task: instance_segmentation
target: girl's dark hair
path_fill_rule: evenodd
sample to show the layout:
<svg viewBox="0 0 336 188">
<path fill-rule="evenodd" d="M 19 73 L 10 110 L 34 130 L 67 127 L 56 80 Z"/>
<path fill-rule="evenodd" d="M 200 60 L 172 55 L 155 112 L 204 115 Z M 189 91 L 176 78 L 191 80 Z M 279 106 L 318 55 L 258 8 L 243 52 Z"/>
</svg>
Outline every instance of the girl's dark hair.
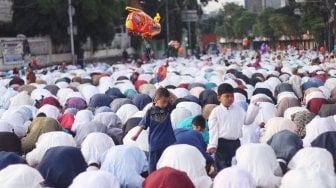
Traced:
<svg viewBox="0 0 336 188">
<path fill-rule="evenodd" d="M 153 98 L 157 99 L 163 97 L 168 97 L 166 98 L 170 97 L 170 93 L 168 89 L 160 87 L 160 88 L 157 89 L 155 95 L 155 97 Z"/>
</svg>

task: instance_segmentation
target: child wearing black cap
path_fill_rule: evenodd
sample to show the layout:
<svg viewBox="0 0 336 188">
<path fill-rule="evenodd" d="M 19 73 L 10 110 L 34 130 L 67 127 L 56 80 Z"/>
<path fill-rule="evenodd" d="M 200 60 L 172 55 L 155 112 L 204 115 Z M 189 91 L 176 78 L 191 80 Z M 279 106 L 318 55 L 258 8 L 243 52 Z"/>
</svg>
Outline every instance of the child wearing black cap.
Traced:
<svg viewBox="0 0 336 188">
<path fill-rule="evenodd" d="M 220 101 L 220 105 L 213 109 L 209 117 L 208 124 L 209 122 L 209 135 L 210 137 L 207 152 L 215 154 L 215 164 L 217 172 L 218 172 L 224 168 L 231 166 L 232 157 L 235 155 L 235 151 L 240 147 L 240 142 L 239 138 L 242 137 L 242 127 L 244 123 L 245 115 L 245 111 L 240 107 L 234 104 L 234 88 L 230 84 L 224 83 L 219 85 L 217 93 L 218 95 L 218 100 Z"/>
</svg>

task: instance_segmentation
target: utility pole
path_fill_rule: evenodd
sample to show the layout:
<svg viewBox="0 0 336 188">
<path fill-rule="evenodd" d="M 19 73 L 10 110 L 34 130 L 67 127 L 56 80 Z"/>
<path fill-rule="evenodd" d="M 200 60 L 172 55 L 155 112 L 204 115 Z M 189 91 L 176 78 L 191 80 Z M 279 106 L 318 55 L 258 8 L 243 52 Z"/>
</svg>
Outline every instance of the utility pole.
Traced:
<svg viewBox="0 0 336 188">
<path fill-rule="evenodd" d="M 71 0 L 68 0 L 68 8 L 69 22 L 70 38 L 71 46 L 72 62 L 74 64 L 75 64 L 75 60 L 74 43 L 74 37 L 73 22 L 72 17 L 74 13 L 73 10 L 75 8 L 73 8 Z"/>
<path fill-rule="evenodd" d="M 165 15 L 166 19 L 166 40 L 167 40 L 165 45 L 168 45 L 169 41 L 170 43 L 169 38 L 170 33 L 169 30 L 169 19 L 168 4 L 168 0 L 166 0 L 165 3 L 165 11 L 166 17 Z"/>
</svg>

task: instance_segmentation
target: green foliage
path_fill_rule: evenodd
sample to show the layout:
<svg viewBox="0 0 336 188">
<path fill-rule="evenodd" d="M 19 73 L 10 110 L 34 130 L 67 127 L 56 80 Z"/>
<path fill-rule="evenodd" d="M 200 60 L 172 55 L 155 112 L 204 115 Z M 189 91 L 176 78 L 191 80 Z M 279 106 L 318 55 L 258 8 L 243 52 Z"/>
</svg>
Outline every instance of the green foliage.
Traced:
<svg viewBox="0 0 336 188">
<path fill-rule="evenodd" d="M 328 10 L 325 4 L 320 3 L 316 3 L 310 2 L 311 3 L 307 3 L 303 4 L 302 9 L 302 17 L 300 21 L 301 26 L 307 31 L 309 31 L 315 38 L 319 43 L 323 43 L 324 38 L 325 38 L 324 34 L 327 27 L 328 15 L 329 15 Z"/>
<path fill-rule="evenodd" d="M 16 32 L 25 34 L 29 36 L 42 35 L 49 35 L 52 39 L 54 43 L 67 43 L 68 39 L 67 28 L 69 24 L 68 9 L 68 0 L 13 0 L 13 24 Z M 95 47 L 101 44 L 110 42 L 114 35 L 114 26 L 119 25 L 125 4 L 123 0 L 116 0 L 112 1 L 108 0 L 73 0 L 72 3 L 75 9 L 75 14 L 72 21 L 77 28 L 78 33 L 76 39 L 77 44 L 83 43 L 90 37 Z"/>
<path fill-rule="evenodd" d="M 229 38 L 233 38 L 237 36 L 235 29 L 235 23 L 238 20 L 245 14 L 246 10 L 242 9 L 244 8 L 234 3 L 227 3 L 219 13 L 216 20 L 216 26 L 214 32 L 219 36 Z M 239 24 L 236 25 L 236 29 L 241 30 L 242 28 L 241 23 L 247 21 L 246 17 L 242 19 L 241 19 Z M 241 31 L 240 31 L 238 32 L 245 33 Z"/>
<path fill-rule="evenodd" d="M 239 38 L 247 37 L 252 30 L 252 28 L 255 22 L 256 16 L 256 14 L 250 13 L 246 11 L 243 11 L 241 15 L 234 23 L 234 29 L 235 35 L 238 39 Z"/>
<path fill-rule="evenodd" d="M 267 8 L 257 15 L 250 13 L 242 7 L 232 3 L 227 3 L 218 14 L 218 15 L 200 23 L 200 26 L 202 34 L 215 33 L 220 37 L 232 38 L 245 38 L 251 31 L 255 37 L 266 37 L 274 40 L 282 35 L 299 37 L 308 31 L 314 36 L 317 41 L 321 43 L 326 40 L 325 34 L 327 31 L 330 14 L 330 5 L 325 3 L 330 1 L 312 2 L 316 0 L 308 0 L 308 3 L 298 4 L 293 0 L 289 0 L 289 6 L 277 10 L 269 8 Z M 29 36 L 49 35 L 55 43 L 69 44 L 69 37 L 67 33 L 67 28 L 69 24 L 67 0 L 13 0 L 13 23 L 0 25 L 3 29 L 1 34 L 9 33 L 14 36 L 19 33 Z M 108 43 L 113 39 L 115 28 L 120 25 L 124 24 L 127 13 L 125 10 L 126 3 L 131 1 L 121 0 L 72 0 L 76 13 L 73 18 L 74 24 L 77 28 L 78 33 L 75 38 L 77 48 L 90 37 L 95 49 L 100 44 Z M 182 10 L 189 9 L 197 9 L 201 15 L 202 12 L 197 0 L 145 0 L 142 9 L 152 17 L 159 11 L 162 19 L 160 21 L 162 28 L 161 34 L 156 39 L 166 39 L 166 29 L 165 3 L 168 3 L 170 39 L 181 40 L 182 36 L 183 30 L 187 28 L 187 24 L 182 22 L 180 14 Z M 192 24 L 192 35 L 195 41 L 197 24 Z M 293 13 L 295 8 L 300 8 L 302 15 L 296 15 Z M 132 45 L 140 44 L 141 40 L 132 40 Z M 200 0 L 202 5 L 206 5 L 211 0 Z"/>
<path fill-rule="evenodd" d="M 248 36 L 251 31 L 255 37 L 266 37 L 272 40 L 275 40 L 281 36 L 298 37 L 302 37 L 302 35 L 308 31 L 314 36 L 317 41 L 322 42 L 326 38 L 325 34 L 328 22 L 330 11 L 324 2 L 310 2 L 302 4 L 298 4 L 293 0 L 289 0 L 289 6 L 279 9 L 266 8 L 257 15 L 250 13 L 238 5 L 230 3 L 225 5 L 215 18 L 211 18 L 207 21 L 205 23 L 209 22 L 209 27 L 207 24 L 203 24 L 204 26 L 203 33 L 215 32 L 220 37 L 241 39 Z M 301 9 L 302 15 L 295 15 L 293 11 L 297 8 Z"/>
<path fill-rule="evenodd" d="M 210 18 L 205 21 L 204 20 L 201 24 L 200 22 L 201 33 L 204 34 L 209 34 L 214 32 L 216 28 L 217 18 L 215 17 L 210 17 Z"/>
<path fill-rule="evenodd" d="M 258 15 L 256 19 L 256 23 L 253 26 L 253 34 L 258 37 L 267 37 L 272 38 L 274 34 L 274 32 L 270 25 L 269 19 L 274 13 L 275 12 L 274 9 L 268 8 L 267 8 Z"/>
</svg>

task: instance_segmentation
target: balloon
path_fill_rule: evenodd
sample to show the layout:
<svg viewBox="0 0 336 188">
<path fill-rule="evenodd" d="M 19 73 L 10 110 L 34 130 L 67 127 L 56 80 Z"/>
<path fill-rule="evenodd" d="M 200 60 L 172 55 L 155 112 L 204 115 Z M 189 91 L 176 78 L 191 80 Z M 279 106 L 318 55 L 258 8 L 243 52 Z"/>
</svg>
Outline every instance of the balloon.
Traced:
<svg viewBox="0 0 336 188">
<path fill-rule="evenodd" d="M 126 10 L 130 12 L 127 17 L 126 20 L 125 24 L 127 32 L 135 36 L 140 36 L 144 39 L 149 39 L 161 33 L 161 26 L 159 22 L 161 18 L 158 12 L 154 18 L 152 18 L 144 12 L 142 10 L 131 7 L 126 7 Z"/>
</svg>

